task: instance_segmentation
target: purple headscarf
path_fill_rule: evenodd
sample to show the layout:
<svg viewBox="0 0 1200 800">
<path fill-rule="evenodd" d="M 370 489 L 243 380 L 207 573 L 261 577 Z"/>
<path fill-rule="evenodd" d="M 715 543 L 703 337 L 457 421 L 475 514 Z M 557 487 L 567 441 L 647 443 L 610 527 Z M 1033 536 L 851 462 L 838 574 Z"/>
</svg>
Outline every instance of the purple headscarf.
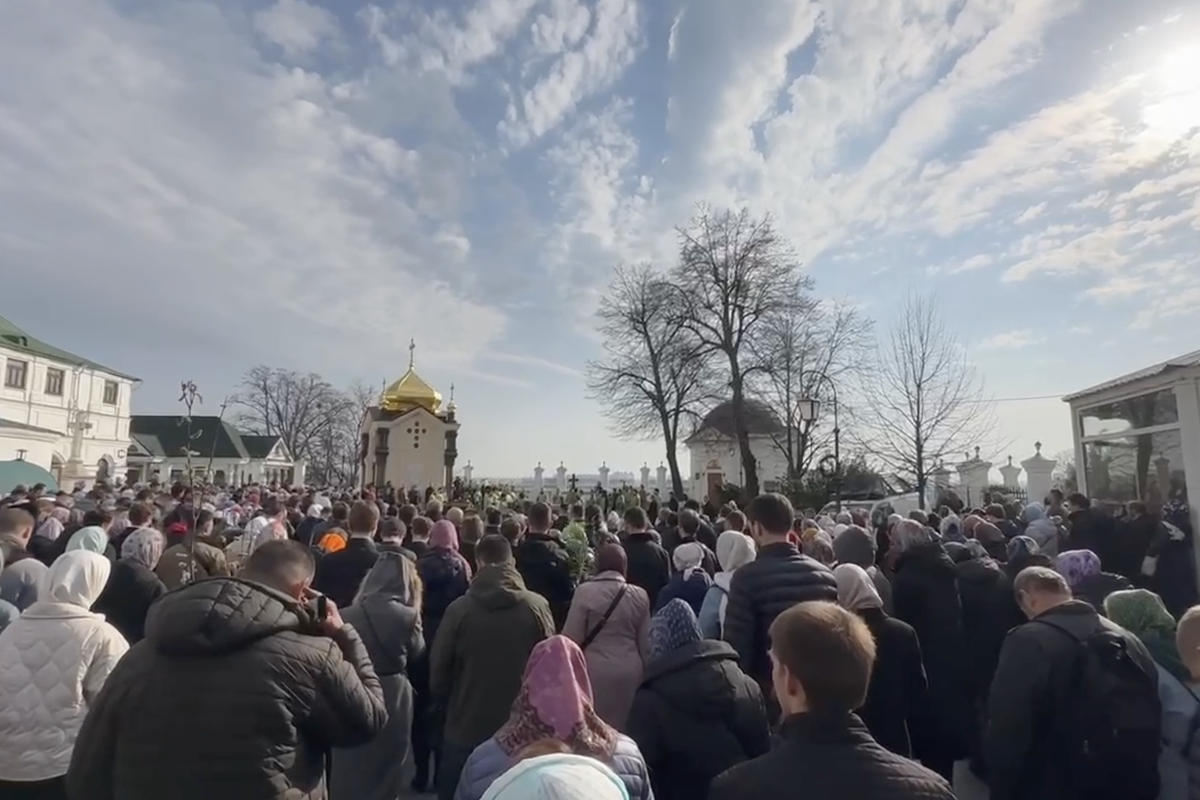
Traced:
<svg viewBox="0 0 1200 800">
<path fill-rule="evenodd" d="M 1059 554 L 1055 560 L 1055 570 L 1063 576 L 1071 589 L 1075 590 L 1083 580 L 1102 571 L 1101 559 L 1091 550 L 1072 550 Z"/>
<path fill-rule="evenodd" d="M 451 521 L 441 519 L 432 526 L 429 537 L 429 546 L 434 549 L 442 549 L 448 551 L 465 568 L 465 572 L 469 579 L 472 575 L 472 565 L 459 553 L 459 538 L 457 530 Z"/>
</svg>

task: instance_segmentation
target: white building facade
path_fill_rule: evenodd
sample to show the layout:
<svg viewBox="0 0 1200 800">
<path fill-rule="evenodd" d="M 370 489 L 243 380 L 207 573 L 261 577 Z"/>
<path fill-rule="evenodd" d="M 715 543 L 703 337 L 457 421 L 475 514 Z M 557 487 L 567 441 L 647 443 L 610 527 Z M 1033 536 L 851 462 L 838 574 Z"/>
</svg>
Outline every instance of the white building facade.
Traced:
<svg viewBox="0 0 1200 800">
<path fill-rule="evenodd" d="M 200 416 L 192 417 L 190 431 L 185 420 L 177 415 L 136 415 L 132 422 L 127 474 L 127 482 L 131 484 L 156 482 L 170 484 L 187 480 L 189 467 L 196 477 L 219 486 L 242 486 L 251 483 L 301 485 L 305 482 L 306 465 L 303 460 L 294 459 L 280 436 L 245 434 L 220 417 Z M 188 449 L 192 454 L 189 462 Z"/>
<path fill-rule="evenodd" d="M 96 480 L 112 481 L 124 475 L 128 448 L 131 400 L 137 379 L 40 341 L 0 317 L 0 460 L 26 460 L 48 470 L 62 486 L 80 481 L 89 486 Z"/>
<path fill-rule="evenodd" d="M 685 489 L 690 497 L 700 500 L 715 499 L 720 495 L 722 487 L 727 485 L 744 486 L 745 477 L 740 450 L 735 433 L 731 403 L 727 402 L 717 406 L 705 416 L 698 428 L 685 442 L 689 451 L 690 473 L 683 476 Z M 755 458 L 759 481 L 764 491 L 778 490 L 787 477 L 787 460 L 777 441 L 786 433 L 783 424 L 774 413 L 759 403 L 747 400 L 745 414 L 751 452 Z"/>
</svg>

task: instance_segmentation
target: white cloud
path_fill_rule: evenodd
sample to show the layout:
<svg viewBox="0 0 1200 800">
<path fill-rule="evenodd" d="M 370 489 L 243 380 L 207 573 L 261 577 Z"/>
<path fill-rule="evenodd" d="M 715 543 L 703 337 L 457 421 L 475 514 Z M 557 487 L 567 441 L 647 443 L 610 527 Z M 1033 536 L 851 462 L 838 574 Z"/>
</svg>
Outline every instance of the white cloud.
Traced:
<svg viewBox="0 0 1200 800">
<path fill-rule="evenodd" d="M 1020 329 L 994 335 L 982 340 L 978 346 L 982 349 L 992 350 L 999 349 L 1018 349 L 1032 346 L 1045 340 L 1031 329 Z"/>
<path fill-rule="evenodd" d="M 302 0 L 277 0 L 274 4 L 255 13 L 253 19 L 256 30 L 269 41 L 277 45 L 290 57 L 308 54 L 323 43 L 339 36 L 339 26 L 336 17 L 326 9 Z"/>
</svg>

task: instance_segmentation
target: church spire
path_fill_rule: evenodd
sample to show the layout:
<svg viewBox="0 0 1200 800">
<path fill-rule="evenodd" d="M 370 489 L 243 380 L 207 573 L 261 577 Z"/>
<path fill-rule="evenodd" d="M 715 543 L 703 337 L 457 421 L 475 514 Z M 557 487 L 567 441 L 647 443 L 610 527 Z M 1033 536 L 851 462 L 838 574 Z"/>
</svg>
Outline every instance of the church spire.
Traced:
<svg viewBox="0 0 1200 800">
<path fill-rule="evenodd" d="M 414 369 L 415 357 L 415 339 L 410 339 L 409 352 L 410 352 L 409 369 L 410 370 Z"/>
</svg>

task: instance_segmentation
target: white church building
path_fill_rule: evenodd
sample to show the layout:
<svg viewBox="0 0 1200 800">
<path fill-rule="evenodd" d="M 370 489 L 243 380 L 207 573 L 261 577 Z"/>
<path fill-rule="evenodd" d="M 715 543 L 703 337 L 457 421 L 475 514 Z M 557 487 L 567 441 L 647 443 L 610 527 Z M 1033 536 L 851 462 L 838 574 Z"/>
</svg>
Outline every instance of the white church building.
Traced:
<svg viewBox="0 0 1200 800">
<path fill-rule="evenodd" d="M 684 443 L 690 452 L 690 474 L 684 476 L 684 483 L 688 496 L 700 500 L 718 496 L 722 486 L 728 484 L 743 486 L 745 477 L 735 429 L 732 403 L 728 401 L 716 406 L 704 417 L 695 431 Z M 759 401 L 747 400 L 744 404 L 744 415 L 752 453 L 755 459 L 760 483 L 764 491 L 775 491 L 787 477 L 787 463 L 784 454 L 777 445 L 778 437 L 786 433 L 784 426 L 776 414 Z"/>
<path fill-rule="evenodd" d="M 0 316 L 0 463 L 23 462 L 48 471 L 61 486 L 81 481 L 88 485 L 97 480 L 110 480 L 124 475 L 128 447 L 131 397 L 139 379 L 63 350 L 36 338 Z"/>
</svg>

